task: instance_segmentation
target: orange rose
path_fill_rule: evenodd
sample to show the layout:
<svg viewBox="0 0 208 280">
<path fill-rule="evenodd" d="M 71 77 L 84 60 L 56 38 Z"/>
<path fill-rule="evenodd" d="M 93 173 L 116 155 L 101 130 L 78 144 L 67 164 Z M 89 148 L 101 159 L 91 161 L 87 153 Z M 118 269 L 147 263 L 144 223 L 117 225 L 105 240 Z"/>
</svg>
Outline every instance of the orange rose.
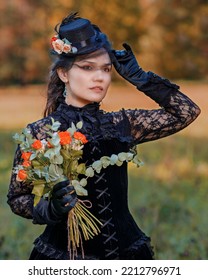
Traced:
<svg viewBox="0 0 208 280">
<path fill-rule="evenodd" d="M 28 161 L 29 160 L 32 153 L 30 152 L 23 152 L 21 158 L 25 160 L 26 161 Z"/>
<path fill-rule="evenodd" d="M 87 143 L 88 141 L 85 136 L 85 135 L 80 132 L 74 132 L 74 138 L 81 141 L 83 144 Z"/>
<path fill-rule="evenodd" d="M 23 181 L 27 178 L 27 174 L 25 170 L 21 169 L 21 171 L 20 169 L 17 175 L 17 181 Z"/>
<path fill-rule="evenodd" d="M 42 147 L 42 142 L 39 140 L 35 140 L 31 146 L 32 147 L 37 150 L 41 149 Z"/>
<path fill-rule="evenodd" d="M 58 132 L 58 134 L 60 138 L 60 143 L 61 145 L 65 145 L 70 144 L 72 140 L 71 137 L 70 133 L 68 131 L 64 131 L 62 132 Z"/>
<path fill-rule="evenodd" d="M 24 160 L 22 164 L 22 166 L 27 167 L 31 166 L 31 162 L 32 161 Z"/>
</svg>

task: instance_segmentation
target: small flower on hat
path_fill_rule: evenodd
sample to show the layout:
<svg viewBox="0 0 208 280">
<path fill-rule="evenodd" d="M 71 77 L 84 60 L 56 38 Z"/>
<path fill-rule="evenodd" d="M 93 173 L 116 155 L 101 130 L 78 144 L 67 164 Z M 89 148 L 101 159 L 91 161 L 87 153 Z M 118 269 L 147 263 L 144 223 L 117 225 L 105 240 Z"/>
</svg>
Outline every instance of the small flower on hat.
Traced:
<svg viewBox="0 0 208 280">
<path fill-rule="evenodd" d="M 58 54 L 67 53 L 65 54 L 70 53 L 77 53 L 77 48 L 72 46 L 72 45 L 66 38 L 62 39 L 60 39 L 58 35 L 54 35 L 56 36 L 53 36 L 51 40 L 51 44 L 55 52 L 57 52 Z"/>
</svg>

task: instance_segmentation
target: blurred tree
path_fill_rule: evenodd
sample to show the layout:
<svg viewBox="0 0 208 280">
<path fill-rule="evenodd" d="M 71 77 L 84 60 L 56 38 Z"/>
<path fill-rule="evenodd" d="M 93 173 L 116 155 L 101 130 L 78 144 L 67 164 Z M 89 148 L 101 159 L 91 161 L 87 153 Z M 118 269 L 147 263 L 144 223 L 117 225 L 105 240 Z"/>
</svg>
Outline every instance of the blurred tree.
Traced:
<svg viewBox="0 0 208 280">
<path fill-rule="evenodd" d="M 0 45 L 0 58 L 3 66 L 0 70 L 0 84 L 11 84 L 15 83 L 22 84 L 38 82 L 44 82 L 48 71 L 48 66 L 50 62 L 49 55 L 49 46 L 50 38 L 53 34 L 53 27 L 65 16 L 72 11 L 78 11 L 81 16 L 89 18 L 96 24 L 102 27 L 103 31 L 109 34 L 110 39 L 121 48 L 121 43 L 127 40 L 133 43 L 139 29 L 137 20 L 139 8 L 138 10 L 138 0 L 125 0 L 121 2 L 117 0 L 113 1 L 108 0 L 104 1 L 100 0 L 95 1 L 85 0 L 87 1 L 69 0 L 53 0 L 49 1 L 45 0 L 9 0 L 0 4 L 0 10 L 1 14 L 0 23 L 0 30 L 3 41 Z"/>
<path fill-rule="evenodd" d="M 113 48 L 122 48 L 122 43 L 127 42 L 131 45 L 136 54 L 140 55 L 139 60 L 142 66 L 148 66 L 148 68 L 170 78 L 192 79 L 207 78 L 208 37 L 207 33 L 208 23 L 208 5 L 207 1 L 186 0 L 168 0 L 164 1 L 160 0 L 125 0 L 121 1 L 117 0 L 96 0 L 98 1 L 88 0 L 9 0 L 0 2 L 0 34 L 1 38 L 0 51 L 1 68 L 0 69 L 0 85 L 19 83 L 17 84 L 38 83 L 45 82 L 47 75 L 50 62 L 49 49 L 50 39 L 54 32 L 53 27 L 72 11 L 78 11 L 81 16 L 89 18 L 92 22 L 98 25 L 108 36 L 113 45 Z"/>
<path fill-rule="evenodd" d="M 138 41 L 137 43 L 138 34 L 143 33 L 144 29 L 139 23 L 140 9 L 138 0 L 122 0 L 124 1 L 116 0 L 113 1 L 109 0 L 102 1 L 102 0 L 93 1 L 95 0 L 86 0 L 84 1 L 74 1 L 79 3 L 73 7 L 77 8 L 81 15 L 88 17 L 91 21 L 99 26 L 103 32 L 107 34 L 112 43 L 114 48 L 122 48 L 122 42 L 128 42 L 134 45 L 135 50 L 138 50 Z"/>
<path fill-rule="evenodd" d="M 155 55 L 157 58 L 157 65 L 161 72 L 167 74 L 170 78 L 181 79 L 202 79 L 208 77 L 207 72 L 208 68 L 206 62 L 208 58 L 208 37 L 207 33 L 208 25 L 208 5 L 207 1 L 185 0 L 168 0 L 164 1 L 160 0 L 161 1 L 155 1 L 154 6 L 155 4 L 159 10 L 155 19 L 155 24 L 160 27 L 160 37 L 157 39 L 161 40 L 160 48 L 155 49 Z"/>
</svg>

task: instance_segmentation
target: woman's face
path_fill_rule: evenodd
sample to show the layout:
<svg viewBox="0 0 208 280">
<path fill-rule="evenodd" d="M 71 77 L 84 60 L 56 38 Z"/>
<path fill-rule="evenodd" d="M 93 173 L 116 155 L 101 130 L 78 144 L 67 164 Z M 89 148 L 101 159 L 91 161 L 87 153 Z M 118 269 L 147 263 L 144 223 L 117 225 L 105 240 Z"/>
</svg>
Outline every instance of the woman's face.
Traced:
<svg viewBox="0 0 208 280">
<path fill-rule="evenodd" d="M 66 88 L 67 92 L 66 103 L 78 107 L 82 107 L 90 103 L 95 102 L 101 102 L 106 95 L 108 89 L 111 82 L 111 78 L 112 64 L 109 56 L 107 52 L 101 52 L 97 55 L 92 55 L 86 56 L 82 59 L 76 60 L 72 67 L 69 71 L 65 73 L 65 79 Z"/>
</svg>

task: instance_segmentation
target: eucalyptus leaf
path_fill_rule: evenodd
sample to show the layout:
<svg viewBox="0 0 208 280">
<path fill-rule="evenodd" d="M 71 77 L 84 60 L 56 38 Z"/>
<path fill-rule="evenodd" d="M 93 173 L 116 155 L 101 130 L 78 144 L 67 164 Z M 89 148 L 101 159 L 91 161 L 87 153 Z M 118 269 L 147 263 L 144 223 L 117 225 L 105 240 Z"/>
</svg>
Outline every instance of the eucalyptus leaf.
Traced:
<svg viewBox="0 0 208 280">
<path fill-rule="evenodd" d="M 45 157 L 50 159 L 54 157 L 55 155 L 55 150 L 51 148 L 52 149 L 47 150 L 44 154 Z"/>
<path fill-rule="evenodd" d="M 137 165 L 137 167 L 143 166 L 143 162 L 139 159 L 137 155 L 133 158 L 132 162 Z"/>
<path fill-rule="evenodd" d="M 75 189 L 77 195 L 83 196 L 87 196 L 88 194 L 87 190 L 83 188 L 80 184 L 80 182 L 76 180 L 72 180 L 72 182 L 71 182 Z"/>
<path fill-rule="evenodd" d="M 36 153 L 32 153 L 30 157 L 30 161 L 32 161 L 36 158 L 37 154 Z"/>
<path fill-rule="evenodd" d="M 100 160 L 96 160 L 98 161 L 93 162 L 92 167 L 97 173 L 101 173 L 100 172 L 102 168 L 102 164 Z"/>
<path fill-rule="evenodd" d="M 130 161 L 133 159 L 134 154 L 130 152 L 128 152 L 127 155 L 127 160 Z"/>
<path fill-rule="evenodd" d="M 14 141 L 18 144 L 20 144 L 24 141 L 24 137 L 22 134 L 23 138 L 17 133 L 16 132 L 13 136 Z"/>
<path fill-rule="evenodd" d="M 58 133 L 54 133 L 52 137 L 49 141 L 53 146 L 55 146 L 59 145 L 60 141 L 60 137 L 59 137 Z"/>
<path fill-rule="evenodd" d="M 116 163 L 116 165 L 120 167 L 121 165 L 122 167 L 123 162 L 122 162 L 118 160 Z"/>
<path fill-rule="evenodd" d="M 118 158 L 120 162 L 121 161 L 122 162 L 127 160 L 127 154 L 128 153 L 122 152 L 118 154 Z"/>
<path fill-rule="evenodd" d="M 61 124 L 59 121 L 55 121 L 53 120 L 55 119 L 51 118 L 52 119 L 52 123 L 51 128 L 53 131 L 57 131 L 59 128 Z"/>
<path fill-rule="evenodd" d="M 114 154 L 112 154 L 110 158 L 111 165 L 117 164 L 116 163 L 118 160 L 118 156 Z"/>
<path fill-rule="evenodd" d="M 51 163 L 60 165 L 63 164 L 63 157 L 59 154 L 60 155 L 56 155 L 51 159 Z"/>
<path fill-rule="evenodd" d="M 84 122 L 80 121 L 76 124 L 77 129 L 81 129 L 83 125 L 83 123 Z"/>
<path fill-rule="evenodd" d="M 111 161 L 109 157 L 107 156 L 103 156 L 102 158 L 101 156 L 100 162 L 101 160 L 102 166 L 103 168 L 107 168 L 111 163 Z"/>
<path fill-rule="evenodd" d="M 94 175 L 94 169 L 92 167 L 88 167 L 85 172 L 85 175 L 88 177 L 93 177 Z"/>
<path fill-rule="evenodd" d="M 72 136 L 76 130 L 77 130 L 75 125 L 72 121 L 71 125 L 72 126 L 68 128 L 67 130 Z"/>
<path fill-rule="evenodd" d="M 40 179 L 42 177 L 42 173 L 40 169 L 37 169 L 35 167 L 33 170 L 35 175 L 36 174 Z"/>
<path fill-rule="evenodd" d="M 83 187 L 85 187 L 87 184 L 87 179 L 86 178 L 82 178 L 80 181 L 80 185 Z"/>
<path fill-rule="evenodd" d="M 50 164 L 49 169 L 49 175 L 51 180 L 53 181 L 62 176 L 63 175 L 63 171 L 62 168 L 61 168 L 55 164 Z"/>
</svg>

